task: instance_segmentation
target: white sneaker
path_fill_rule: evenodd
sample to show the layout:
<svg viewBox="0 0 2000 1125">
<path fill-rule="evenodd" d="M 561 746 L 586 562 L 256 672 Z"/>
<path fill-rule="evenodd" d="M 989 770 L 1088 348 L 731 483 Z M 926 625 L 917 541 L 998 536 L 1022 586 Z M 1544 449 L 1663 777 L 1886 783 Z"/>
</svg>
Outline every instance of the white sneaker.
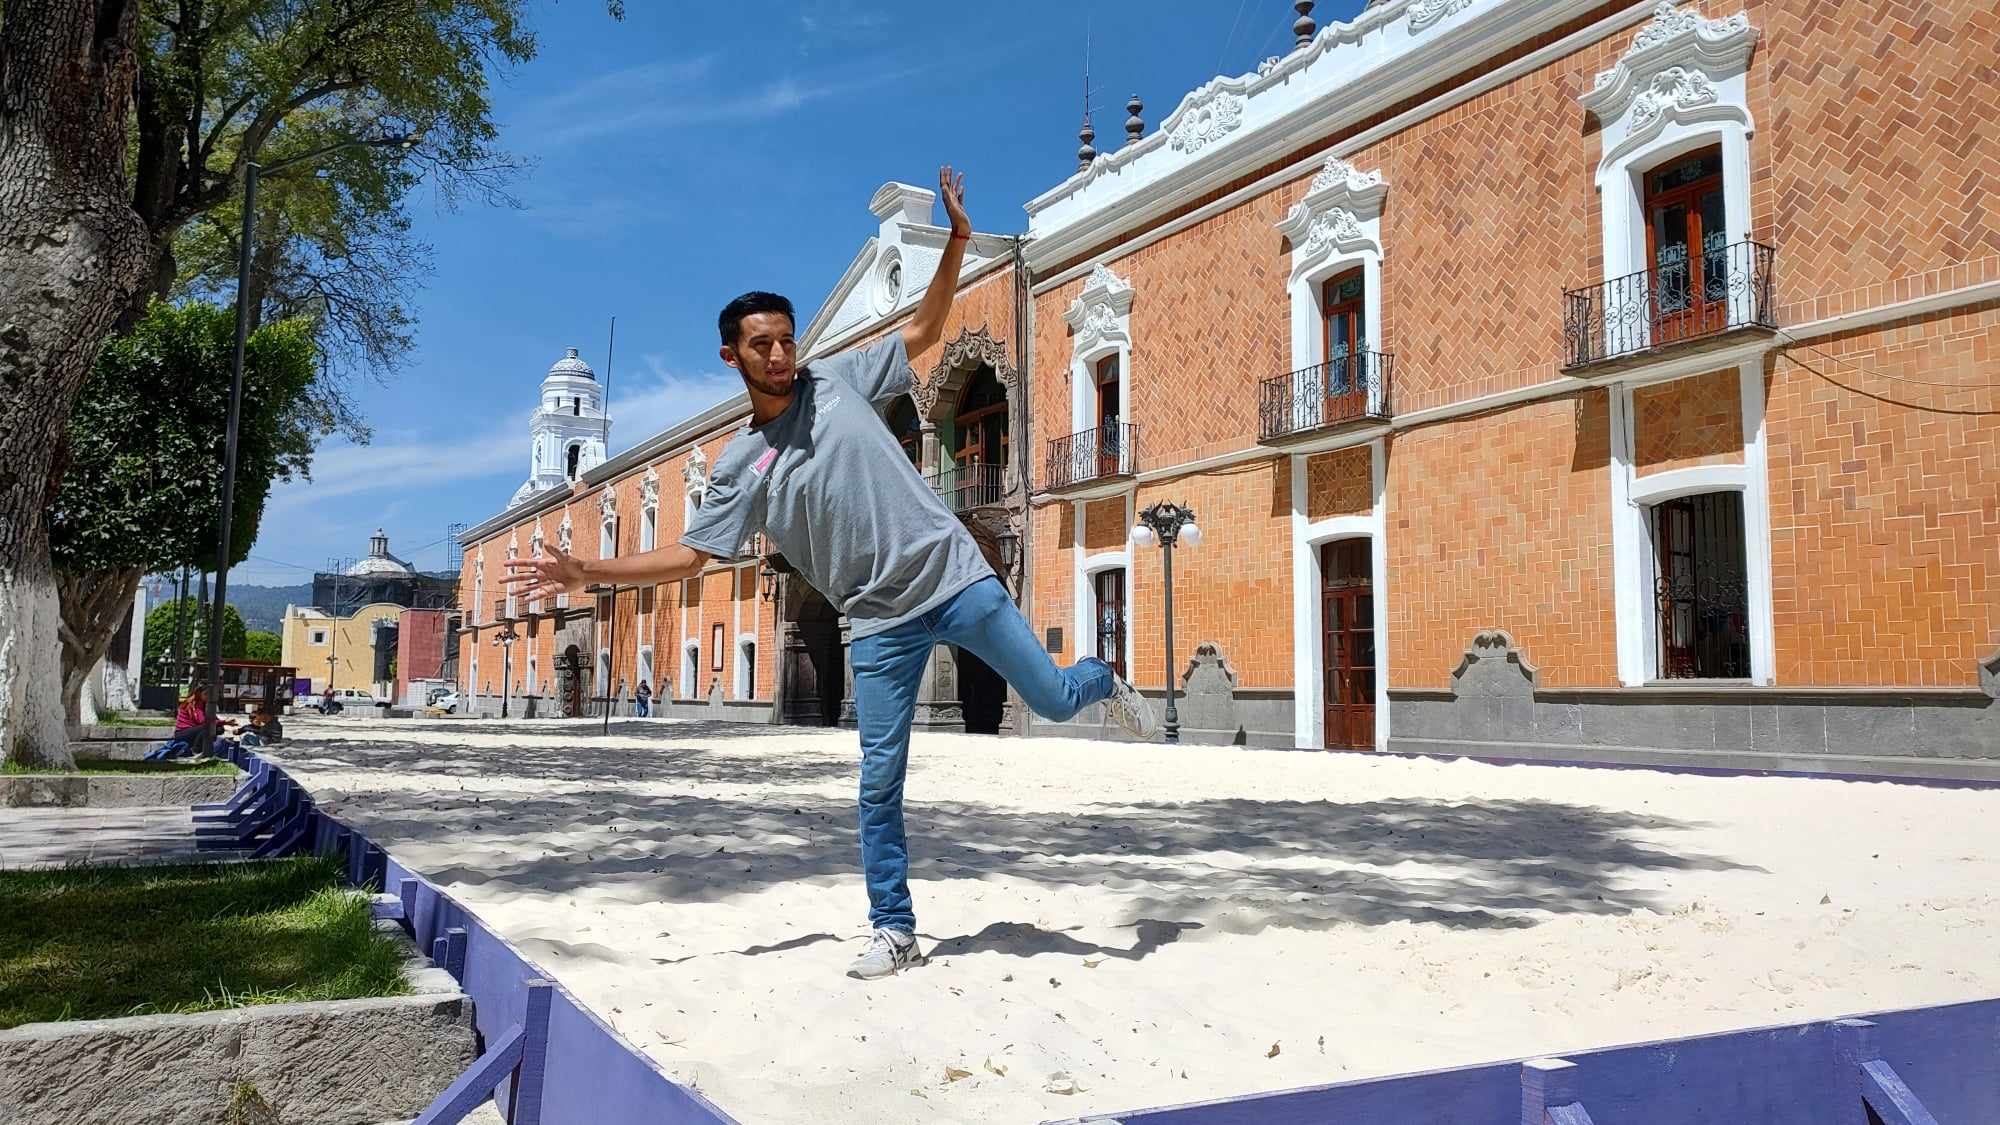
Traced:
<svg viewBox="0 0 2000 1125">
<path fill-rule="evenodd" d="M 1113 693 L 1103 702 L 1107 715 L 1123 729 L 1140 740 L 1150 740 L 1158 735 L 1160 728 L 1150 702 L 1122 677 L 1114 677 Z"/>
<path fill-rule="evenodd" d="M 901 930 L 877 928 L 873 932 L 867 947 L 850 965 L 846 975 L 859 979 L 875 979 L 892 975 L 904 969 L 923 965 L 927 962 L 914 936 Z"/>
</svg>

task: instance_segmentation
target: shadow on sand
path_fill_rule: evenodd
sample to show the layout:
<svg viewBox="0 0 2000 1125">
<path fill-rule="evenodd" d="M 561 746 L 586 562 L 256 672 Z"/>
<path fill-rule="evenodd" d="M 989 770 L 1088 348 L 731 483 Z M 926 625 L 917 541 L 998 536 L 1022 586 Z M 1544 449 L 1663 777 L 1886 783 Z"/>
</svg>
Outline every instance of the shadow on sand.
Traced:
<svg viewBox="0 0 2000 1125">
<path fill-rule="evenodd" d="M 988 880 L 1003 893 L 1008 881 L 1114 891 L 1133 937 L 1126 946 L 1100 944 L 1021 922 L 995 922 L 972 934 L 935 936 L 940 952 L 1065 953 L 1136 959 L 1205 927 L 1227 932 L 1424 922 L 1459 928 L 1527 928 L 1549 914 L 1623 914 L 1653 908 L 1654 897 L 1632 885 L 1643 872 L 1761 869 L 1660 845 L 1662 835 L 1696 826 L 1685 821 L 1557 801 L 1499 798 L 1453 802 L 1411 797 L 1348 802 L 1227 798 L 1176 803 L 1137 800 L 1044 811 L 948 801 L 916 801 L 906 810 L 919 906 L 923 880 Z M 421 742 L 316 738 L 290 748 L 288 757 L 358 771 L 418 772 L 485 778 L 493 787 L 422 793 L 370 787 L 363 778 L 338 796 L 379 842 L 413 844 L 465 857 L 427 868 L 434 879 L 530 895 L 561 896 L 587 886 L 606 897 L 631 903 L 725 901 L 796 881 L 859 880 L 854 800 L 824 790 L 855 779 L 851 736 L 822 738 L 809 731 L 786 756 L 729 752 L 692 743 L 716 736 L 702 725 L 631 724 L 608 739 L 565 738 L 564 746 L 441 749 Z M 780 788 L 750 795 L 638 792 L 634 782 L 755 784 Z M 831 934 L 815 934 L 730 952 L 753 956 L 836 939 Z M 508 788 L 513 780 L 570 782 L 576 789 L 557 793 Z"/>
</svg>

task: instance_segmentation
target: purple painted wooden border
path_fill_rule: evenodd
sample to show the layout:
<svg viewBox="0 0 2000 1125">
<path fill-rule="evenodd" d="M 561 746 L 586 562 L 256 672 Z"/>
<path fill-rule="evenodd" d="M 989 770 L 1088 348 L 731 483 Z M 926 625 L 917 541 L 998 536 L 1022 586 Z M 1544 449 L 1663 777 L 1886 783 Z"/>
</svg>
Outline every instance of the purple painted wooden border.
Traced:
<svg viewBox="0 0 2000 1125">
<path fill-rule="evenodd" d="M 1556 1125 L 1698 1125 L 1731 1119 L 1770 1125 L 1820 1125 L 1844 1121 L 1857 1093 L 1910 1111 L 1908 1122 L 2000 1122 L 2000 999 L 1875 1014 L 1864 1021 L 1824 1021 L 1569 1053 L 1562 1060 L 1576 1065 L 1531 1071 L 1519 1060 L 1074 1119 L 1120 1125 L 1304 1125 L 1328 1121 L 1393 1122 L 1397 1125 L 1508 1125 L 1521 1120 L 1533 1086 Z M 733 1123 L 733 1119 L 698 1093 L 679 1085 L 561 986 L 551 987 L 538 1125 L 622 1125 L 626 1123 Z M 316 811 L 300 787 L 305 816 L 331 822 L 302 836 L 320 846 L 345 848 L 352 874 L 400 892 L 398 910 L 422 948 L 459 946 L 461 988 L 474 999 L 474 1023 L 487 1043 L 499 1044 L 528 1020 L 529 984 L 549 975 L 467 909 L 351 827 Z M 1503 764 L 1884 781 L 1881 777 L 1641 766 L 1637 764 L 1472 758 Z M 258 779 L 275 791 L 296 783 L 271 766 Z M 1989 787 L 1985 783 L 1914 780 L 1946 787 Z M 1397 753 L 1410 758 L 1471 757 Z M 509 1090 L 495 1092 L 504 1111 Z"/>
<path fill-rule="evenodd" d="M 1878 1057 L 1931 1116 L 1909 1118 L 1972 1125 L 2000 1122 L 2000 998 L 1869 1015 L 1871 1043 L 1858 1046 L 1842 1020 L 1763 1028 L 1565 1054 L 1561 1058 L 1575 1064 L 1560 1092 L 1586 1107 L 1597 1125 L 1713 1125 L 1722 1121 L 1773 1125 L 1845 1125 L 1852 1120 L 1872 1075 L 1855 1064 L 1859 1054 Z M 1071 1125 L 1087 1122 L 1126 1125 L 1300 1125 L 1341 1122 L 1405 1125 L 1515 1125 L 1529 1101 L 1519 1060 L 1073 1119 Z M 1877 1097 L 1895 1098 L 1899 1091 L 1886 1087 Z"/>
<path fill-rule="evenodd" d="M 260 767 L 258 781 L 273 792 L 290 785 L 301 800 L 302 815 L 314 822 L 300 826 L 302 845 L 345 852 L 351 879 L 396 891 L 398 910 L 421 950 L 444 946 L 447 967 L 473 1001 L 475 1027 L 486 1044 L 499 1045 L 529 1018 L 530 983 L 554 978 L 461 904 L 368 839 L 360 830 L 312 807 L 309 795 L 280 769 L 250 754 L 242 760 Z M 559 984 L 538 991 L 548 996 L 546 1051 L 538 1082 L 521 1088 L 521 1109 L 538 1102 L 538 1125 L 682 1125 L 736 1125 L 735 1120 L 700 1094 L 677 1083 Z M 503 1082 L 494 1095 L 504 1112 L 512 1106 L 512 1083 Z"/>
</svg>

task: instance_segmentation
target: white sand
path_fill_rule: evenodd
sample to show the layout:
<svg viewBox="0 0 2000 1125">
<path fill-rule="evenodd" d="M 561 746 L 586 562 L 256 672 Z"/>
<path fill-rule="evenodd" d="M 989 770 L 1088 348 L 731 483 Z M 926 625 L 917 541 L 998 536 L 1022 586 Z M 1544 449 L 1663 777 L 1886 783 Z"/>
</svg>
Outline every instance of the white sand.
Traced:
<svg viewBox="0 0 2000 1125">
<path fill-rule="evenodd" d="M 855 735 L 632 720 L 599 737 L 595 724 L 301 720 L 282 757 L 326 803 L 458 895 L 671 1072 L 744 1121 L 1039 1121 L 1474 1062 L 2000 995 L 2000 792 L 1789 779 L 1711 779 L 1646 772 L 1491 766 L 1336 755 L 918 735 L 907 790 L 919 930 L 936 949 L 930 966 L 877 983 L 843 977 L 866 925 L 854 827 Z"/>
</svg>

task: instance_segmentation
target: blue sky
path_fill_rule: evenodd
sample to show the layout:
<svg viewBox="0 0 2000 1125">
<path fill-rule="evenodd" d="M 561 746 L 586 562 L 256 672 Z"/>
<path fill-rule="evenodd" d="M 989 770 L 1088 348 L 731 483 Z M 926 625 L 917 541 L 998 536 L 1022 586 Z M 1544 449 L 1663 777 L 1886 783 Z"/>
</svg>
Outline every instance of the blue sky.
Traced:
<svg viewBox="0 0 2000 1125">
<path fill-rule="evenodd" d="M 1291 47 L 1292 5 L 1286 0 L 1163 0 L 1137 5 L 1079 0 L 1017 0 L 1012 5 L 939 5 L 933 0 L 822 0 L 816 3 L 690 4 L 675 0 L 629 0 L 627 20 L 613 23 L 596 0 L 533 3 L 540 55 L 497 79 L 492 95 L 504 145 L 533 165 L 513 189 L 522 207 L 440 210 L 427 192 L 411 199 L 419 236 L 434 247 L 434 270 L 415 297 L 418 349 L 401 372 L 357 392 L 374 439 L 366 447 L 331 441 L 316 456 L 312 481 L 274 489 L 251 561 L 231 572 L 234 583 L 294 584 L 333 557 L 364 555 L 372 528 L 386 528 L 394 552 L 429 570 L 445 565 L 447 525 L 492 516 L 527 474 L 527 416 L 548 365 L 574 345 L 604 378 L 608 321 L 618 317 L 611 395 L 615 452 L 734 393 L 741 385 L 715 354 L 714 311 L 733 294 L 756 287 L 788 293 L 806 320 L 876 226 L 867 201 L 889 179 L 933 187 L 940 162 L 966 171 L 971 218 L 980 230 L 1016 234 L 1027 225 L 1022 205 L 1072 172 L 1081 107 L 1086 23 L 1091 27 L 1095 119 L 1100 150 L 1122 142 L 1126 98 L 1141 95 L 1150 133 L 1186 92 L 1218 72 L 1239 73 Z M 1352 17 L 1360 0 L 1320 4 L 1320 21 Z"/>
</svg>

